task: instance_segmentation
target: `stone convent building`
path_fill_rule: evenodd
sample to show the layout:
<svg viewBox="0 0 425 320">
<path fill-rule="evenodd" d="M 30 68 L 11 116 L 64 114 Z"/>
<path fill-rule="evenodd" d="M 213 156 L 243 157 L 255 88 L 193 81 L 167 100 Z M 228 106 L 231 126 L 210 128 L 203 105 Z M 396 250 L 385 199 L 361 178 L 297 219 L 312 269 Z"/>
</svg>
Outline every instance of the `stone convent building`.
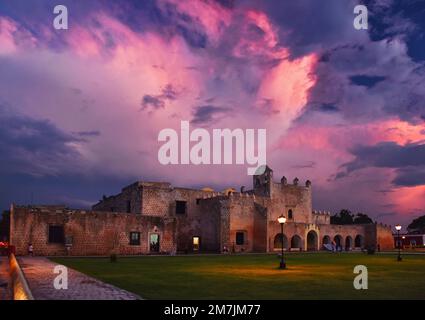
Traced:
<svg viewBox="0 0 425 320">
<path fill-rule="evenodd" d="M 221 252 L 272 252 L 281 248 L 282 236 L 285 250 L 295 251 L 320 250 L 327 244 L 332 242 L 344 250 L 358 250 L 365 247 L 379 245 L 381 249 L 393 248 L 391 228 L 382 224 L 352 225 L 330 225 L 330 212 L 312 211 L 312 186 L 310 180 L 301 185 L 296 177 L 291 185 L 284 176 L 279 182 L 274 182 L 272 170 L 268 166 L 262 174 L 253 176 L 253 189 L 245 191 L 243 187 L 237 193 L 233 188 L 221 193 L 208 189 L 198 190 L 174 187 L 168 183 L 156 182 L 137 182 L 126 187 L 119 194 L 104 198 L 92 207 L 91 211 L 69 209 L 59 206 L 43 206 L 33 207 L 11 206 L 11 230 L 10 243 L 15 245 L 17 254 L 26 254 L 29 242 L 33 244 L 35 255 L 107 255 L 114 253 L 125 255 L 168 253 Z M 277 218 L 282 214 L 288 218 L 282 235 Z"/>
</svg>

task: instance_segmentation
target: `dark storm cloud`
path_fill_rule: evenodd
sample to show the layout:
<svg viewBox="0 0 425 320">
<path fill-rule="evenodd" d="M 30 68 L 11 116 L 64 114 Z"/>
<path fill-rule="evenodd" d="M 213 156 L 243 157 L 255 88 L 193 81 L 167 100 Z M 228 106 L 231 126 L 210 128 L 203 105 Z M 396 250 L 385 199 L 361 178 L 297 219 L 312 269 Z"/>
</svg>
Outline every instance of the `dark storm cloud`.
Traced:
<svg viewBox="0 0 425 320">
<path fill-rule="evenodd" d="M 0 106 L 0 148 L 1 160 L 0 171 L 7 173 L 15 172 L 42 175 L 55 174 L 57 169 L 79 159 L 79 153 L 70 144 L 82 141 L 69 134 L 65 133 L 48 120 L 44 120 L 34 119 L 23 115 L 15 114 L 12 111 Z"/>
<path fill-rule="evenodd" d="M 359 146 L 352 149 L 351 153 L 357 158 L 353 161 L 344 165 L 349 172 L 358 169 L 369 166 L 395 168 L 413 166 L 420 166 L 425 165 L 425 144 L 412 144 L 400 145 L 394 142 L 383 142 L 373 146 Z"/>
<path fill-rule="evenodd" d="M 350 76 L 350 81 L 355 85 L 362 86 L 366 86 L 364 87 L 370 88 L 376 85 L 377 83 L 382 81 L 386 79 L 386 77 L 376 76 L 360 75 Z"/>
<path fill-rule="evenodd" d="M 335 0 L 321 1 L 309 0 L 287 1 L 273 0 L 275 1 L 253 1 L 242 2 L 242 6 L 253 7 L 265 11 L 275 24 L 279 26 L 280 41 L 286 46 L 290 46 L 292 55 L 297 56 L 327 48 L 342 42 L 352 42 L 359 35 L 353 27 L 353 20 L 354 16 L 353 12 L 354 6 L 359 2 L 348 0 Z"/>
<path fill-rule="evenodd" d="M 173 101 L 177 99 L 178 95 L 177 91 L 175 90 L 171 84 L 167 84 L 161 91 L 161 94 L 155 95 L 147 95 L 143 96 L 141 104 L 142 108 L 140 109 L 143 111 L 148 109 L 153 110 L 160 109 L 164 108 L 167 100 L 169 101 Z"/>
<path fill-rule="evenodd" d="M 421 84 L 425 83 L 425 66 L 414 62 L 406 55 L 404 44 L 398 40 L 375 43 L 340 46 L 329 50 L 321 56 L 327 56 L 324 61 L 318 63 L 315 71 L 317 78 L 316 84 L 310 91 L 308 104 L 319 107 L 323 105 L 336 105 L 344 118 L 349 121 L 366 123 L 395 116 L 402 120 L 415 124 L 423 122 L 423 117 L 425 113 L 425 87 Z M 310 108 L 306 108 L 307 113 Z"/>
<path fill-rule="evenodd" d="M 149 108 L 154 109 L 158 109 L 163 108 L 165 107 L 165 103 L 163 99 L 159 96 L 146 95 L 142 98 L 141 107 L 142 105 L 142 110 L 145 110 Z"/>
<path fill-rule="evenodd" d="M 0 180 L 0 210 L 9 209 L 11 203 L 26 205 L 31 204 L 63 204 L 73 208 L 89 208 L 101 199 L 103 194 L 110 195 L 119 193 L 122 187 L 137 181 L 137 177 L 114 177 L 103 175 L 90 176 L 78 174 L 60 174 L 53 176 L 37 176 L 15 173 L 5 173 Z"/>
<path fill-rule="evenodd" d="M 418 167 L 420 168 L 414 167 L 398 169 L 396 173 L 397 173 L 396 177 L 394 178 L 393 182 L 395 185 L 404 186 L 412 186 L 425 185 L 425 165 L 422 167 Z"/>
<path fill-rule="evenodd" d="M 216 121 L 218 117 L 222 116 L 230 112 L 230 108 L 221 107 L 210 105 L 203 105 L 205 106 L 200 106 L 195 108 L 193 113 L 193 117 L 191 121 L 194 124 L 207 124 Z"/>
<path fill-rule="evenodd" d="M 418 0 L 402 1 L 404 0 L 388 1 L 364 0 L 371 13 L 369 19 L 371 28 L 370 33 L 371 39 L 375 40 L 379 40 L 396 37 L 401 35 L 405 38 L 409 56 L 415 61 L 425 61 L 425 47 L 423 44 L 425 40 L 425 6 L 422 0 Z"/>
<path fill-rule="evenodd" d="M 332 104 L 322 104 L 321 106 L 320 104 L 319 110 L 325 112 L 335 112 L 339 111 L 339 109 L 336 105 Z"/>
<path fill-rule="evenodd" d="M 387 168 L 395 169 L 396 177 L 392 182 L 396 185 L 405 186 L 415 186 L 425 184 L 425 144 L 413 143 L 414 144 L 399 145 L 394 142 L 383 142 L 372 146 L 358 146 L 352 149 L 351 152 L 355 158 L 354 160 L 341 166 L 344 170 L 336 174 L 336 178 L 341 178 L 346 176 L 352 172 L 368 167 Z"/>
<path fill-rule="evenodd" d="M 92 130 L 90 131 L 82 131 L 76 132 L 77 135 L 83 137 L 91 137 L 100 136 L 100 131 L 96 130 Z"/>
<path fill-rule="evenodd" d="M 353 26 L 354 13 L 352 8 L 360 2 L 347 0 L 318 1 L 303 0 L 299 1 L 248 1 L 239 5 L 264 10 L 279 28 L 280 41 L 284 46 L 289 47 L 291 55 L 296 57 L 311 52 L 318 54 L 319 62 L 315 71 L 317 82 L 311 90 L 305 111 L 336 111 L 331 106 L 336 106 L 342 117 L 350 121 L 359 122 L 368 122 L 395 116 L 402 120 L 415 124 L 425 120 L 425 87 L 422 85 L 425 81 L 424 65 L 420 61 L 421 56 L 425 56 L 425 22 L 424 18 L 425 6 L 419 1 L 363 1 L 369 9 L 369 29 L 365 31 L 355 30 Z"/>
</svg>

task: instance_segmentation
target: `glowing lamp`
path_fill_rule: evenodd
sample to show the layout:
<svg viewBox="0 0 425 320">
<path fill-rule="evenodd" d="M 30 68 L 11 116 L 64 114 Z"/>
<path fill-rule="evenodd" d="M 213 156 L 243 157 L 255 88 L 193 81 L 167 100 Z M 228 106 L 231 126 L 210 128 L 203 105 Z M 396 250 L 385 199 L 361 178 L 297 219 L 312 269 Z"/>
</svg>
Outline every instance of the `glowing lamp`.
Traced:
<svg viewBox="0 0 425 320">
<path fill-rule="evenodd" d="M 281 224 L 285 224 L 286 222 L 286 217 L 282 215 L 278 217 L 278 222 Z"/>
</svg>

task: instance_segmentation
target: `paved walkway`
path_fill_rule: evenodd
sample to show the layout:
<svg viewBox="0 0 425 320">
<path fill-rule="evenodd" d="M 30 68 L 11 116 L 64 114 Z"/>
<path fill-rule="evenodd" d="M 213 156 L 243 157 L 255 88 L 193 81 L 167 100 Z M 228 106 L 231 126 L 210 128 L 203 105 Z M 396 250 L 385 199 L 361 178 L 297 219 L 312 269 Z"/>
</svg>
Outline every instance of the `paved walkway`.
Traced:
<svg viewBox="0 0 425 320">
<path fill-rule="evenodd" d="M 9 279 L 9 264 L 8 257 L 4 256 L 0 256 L 0 300 L 9 300 L 11 299 L 11 295 Z"/>
<path fill-rule="evenodd" d="M 121 289 L 114 286 L 95 279 L 68 267 L 68 289 L 61 289 L 59 290 L 54 288 L 54 279 L 59 275 L 54 273 L 54 268 L 57 264 L 43 257 L 20 257 L 18 260 L 27 280 L 28 284 L 33 295 L 36 300 L 136 300 L 141 298 L 136 295 Z"/>
</svg>

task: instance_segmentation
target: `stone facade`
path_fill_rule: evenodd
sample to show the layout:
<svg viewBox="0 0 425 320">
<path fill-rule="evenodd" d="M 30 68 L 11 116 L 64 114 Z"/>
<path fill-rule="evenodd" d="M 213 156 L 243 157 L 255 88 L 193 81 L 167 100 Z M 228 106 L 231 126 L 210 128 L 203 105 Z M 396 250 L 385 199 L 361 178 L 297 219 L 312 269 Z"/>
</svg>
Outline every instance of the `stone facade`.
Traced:
<svg viewBox="0 0 425 320">
<path fill-rule="evenodd" d="M 393 241 L 390 227 L 379 224 L 357 225 L 331 225 L 329 212 L 312 211 L 312 186 L 310 181 L 306 181 L 302 186 L 296 177 L 290 185 L 284 176 L 278 183 L 274 181 L 272 169 L 266 167 L 263 173 L 253 176 L 253 189 L 246 191 L 243 186 L 239 193 L 229 188 L 222 192 L 215 192 L 210 189 L 199 190 L 173 187 L 170 183 L 148 182 L 137 182 L 122 189 L 120 194 L 104 198 L 92 207 L 92 211 L 72 210 L 62 207 L 11 207 L 11 243 L 15 245 L 17 254 L 25 254 L 29 243 L 33 243 L 35 255 L 81 255 L 134 254 L 187 252 L 272 252 L 281 248 L 282 239 L 281 228 L 277 220 L 280 215 L 287 216 L 287 221 L 284 227 L 283 238 L 285 250 L 321 250 L 326 243 L 334 243 L 344 250 L 353 250 L 371 246 L 379 246 L 382 250 L 393 248 Z"/>
<path fill-rule="evenodd" d="M 108 255 L 113 253 L 131 255 L 148 253 L 152 251 L 149 245 L 149 239 L 153 234 L 159 237 L 159 248 L 154 248 L 157 253 L 175 251 L 175 220 L 158 217 L 124 213 L 72 210 L 62 207 L 47 206 L 43 207 L 11 207 L 11 228 L 10 241 L 16 248 L 16 255 L 22 255 L 27 254 L 28 244 L 33 245 L 35 255 L 75 255 L 79 256 Z M 138 233 L 140 237 L 139 244 L 130 244 L 130 233 Z M 51 234 L 55 227 L 60 229 L 55 230 L 58 237 L 54 240 Z"/>
</svg>

